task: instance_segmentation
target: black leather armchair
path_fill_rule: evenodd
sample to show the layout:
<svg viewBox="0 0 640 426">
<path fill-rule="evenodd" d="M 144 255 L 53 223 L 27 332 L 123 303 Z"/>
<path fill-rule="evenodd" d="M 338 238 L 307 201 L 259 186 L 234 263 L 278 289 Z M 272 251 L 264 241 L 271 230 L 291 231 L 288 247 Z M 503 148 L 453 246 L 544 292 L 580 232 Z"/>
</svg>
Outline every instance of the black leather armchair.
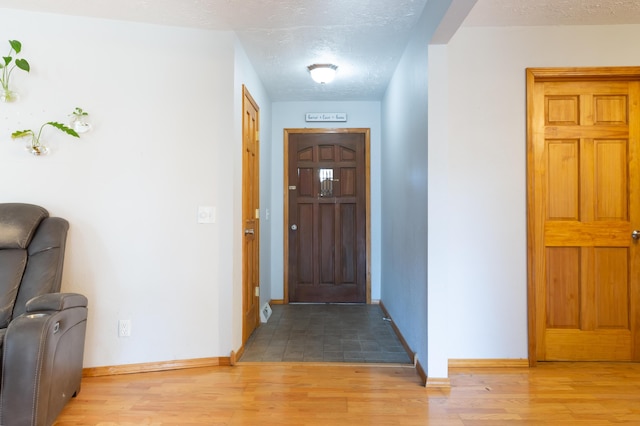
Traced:
<svg viewBox="0 0 640 426">
<path fill-rule="evenodd" d="M 87 313 L 87 300 L 85 296 L 73 293 L 60 293 L 61 280 L 66 238 L 69 225 L 65 219 L 50 217 L 45 209 L 36 205 L 13 203 L 0 203 L 0 345 L 2 352 L 0 395 L 0 426 L 22 425 L 39 426 L 50 426 L 70 398 L 78 394 L 81 382 Z"/>
</svg>

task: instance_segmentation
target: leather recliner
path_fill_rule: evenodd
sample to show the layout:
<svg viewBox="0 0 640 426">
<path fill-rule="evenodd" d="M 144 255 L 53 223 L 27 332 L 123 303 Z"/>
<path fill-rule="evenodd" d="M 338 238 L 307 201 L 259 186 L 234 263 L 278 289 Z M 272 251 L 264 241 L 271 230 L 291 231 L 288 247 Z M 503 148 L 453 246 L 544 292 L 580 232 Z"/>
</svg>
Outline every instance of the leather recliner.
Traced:
<svg viewBox="0 0 640 426">
<path fill-rule="evenodd" d="M 85 296 L 73 293 L 60 293 L 66 237 L 69 225 L 67 221 L 61 218 L 50 217 L 44 208 L 30 204 L 10 203 L 0 203 L 0 343 L 2 351 L 0 394 L 0 426 L 24 425 L 37 426 L 50 426 L 68 401 L 80 392 L 87 314 L 87 300 Z"/>
</svg>

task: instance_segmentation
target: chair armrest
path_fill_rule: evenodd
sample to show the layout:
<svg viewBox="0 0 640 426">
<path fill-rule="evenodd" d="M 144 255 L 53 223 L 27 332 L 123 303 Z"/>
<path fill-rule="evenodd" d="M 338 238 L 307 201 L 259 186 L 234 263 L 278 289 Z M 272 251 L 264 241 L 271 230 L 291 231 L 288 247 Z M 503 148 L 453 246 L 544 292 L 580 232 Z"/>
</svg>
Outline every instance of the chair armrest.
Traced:
<svg viewBox="0 0 640 426">
<path fill-rule="evenodd" d="M 52 294 L 35 297 L 28 302 L 28 311 L 12 320 L 7 327 L 3 346 L 2 369 L 2 392 L 0 392 L 0 424 L 8 426 L 15 425 L 51 425 L 68 400 L 79 392 L 82 374 L 84 345 L 87 316 L 86 298 L 80 294 Z"/>
<path fill-rule="evenodd" d="M 88 301 L 84 295 L 73 293 L 49 293 L 30 299 L 26 304 L 26 312 L 31 313 L 41 311 L 60 311 L 71 308 L 78 307 L 87 307 Z"/>
</svg>

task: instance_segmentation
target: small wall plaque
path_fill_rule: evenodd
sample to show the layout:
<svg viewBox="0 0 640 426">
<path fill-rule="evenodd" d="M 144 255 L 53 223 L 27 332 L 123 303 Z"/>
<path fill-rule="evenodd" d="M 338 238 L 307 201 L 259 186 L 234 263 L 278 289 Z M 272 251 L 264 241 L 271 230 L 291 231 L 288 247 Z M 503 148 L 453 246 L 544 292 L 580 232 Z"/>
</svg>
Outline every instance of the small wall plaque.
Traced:
<svg viewBox="0 0 640 426">
<path fill-rule="evenodd" d="M 347 113 L 306 113 L 305 118 L 306 122 L 347 122 Z"/>
</svg>

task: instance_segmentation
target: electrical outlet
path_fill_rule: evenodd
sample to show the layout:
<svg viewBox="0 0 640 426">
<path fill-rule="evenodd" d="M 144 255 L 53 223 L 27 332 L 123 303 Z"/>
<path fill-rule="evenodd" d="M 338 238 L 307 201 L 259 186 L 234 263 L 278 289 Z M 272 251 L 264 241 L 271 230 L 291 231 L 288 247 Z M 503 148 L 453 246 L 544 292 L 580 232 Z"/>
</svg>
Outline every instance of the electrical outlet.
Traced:
<svg viewBox="0 0 640 426">
<path fill-rule="evenodd" d="M 129 320 L 119 320 L 118 325 L 118 333 L 119 337 L 130 337 L 131 335 L 131 321 Z"/>
</svg>

